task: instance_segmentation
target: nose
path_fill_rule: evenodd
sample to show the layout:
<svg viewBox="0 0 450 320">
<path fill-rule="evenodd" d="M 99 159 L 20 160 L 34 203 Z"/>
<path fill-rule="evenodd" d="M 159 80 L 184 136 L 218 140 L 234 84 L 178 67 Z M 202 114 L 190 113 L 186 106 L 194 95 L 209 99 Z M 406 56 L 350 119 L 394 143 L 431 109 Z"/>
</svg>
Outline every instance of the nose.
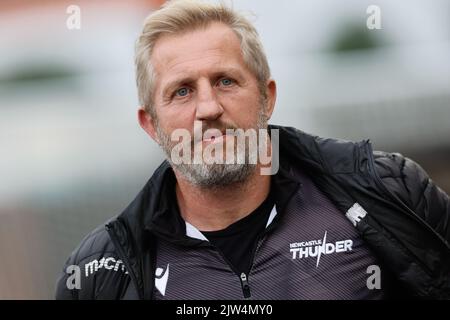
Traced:
<svg viewBox="0 0 450 320">
<path fill-rule="evenodd" d="M 218 119 L 223 114 L 224 110 L 218 100 L 214 89 L 209 81 L 205 81 L 199 84 L 198 91 L 196 111 L 196 120 L 203 121 L 209 121 Z"/>
</svg>

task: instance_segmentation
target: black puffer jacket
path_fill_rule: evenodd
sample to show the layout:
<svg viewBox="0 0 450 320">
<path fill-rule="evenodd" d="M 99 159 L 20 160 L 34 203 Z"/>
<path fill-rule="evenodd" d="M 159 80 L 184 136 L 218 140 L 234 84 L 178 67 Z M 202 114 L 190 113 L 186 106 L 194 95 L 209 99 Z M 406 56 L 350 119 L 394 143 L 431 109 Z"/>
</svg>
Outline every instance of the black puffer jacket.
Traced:
<svg viewBox="0 0 450 320">
<path fill-rule="evenodd" d="M 316 184 L 344 214 L 357 201 L 369 213 L 355 225 L 361 236 L 371 248 L 403 285 L 411 296 L 423 298 L 450 299 L 450 201 L 448 196 L 434 184 L 421 167 L 411 160 L 399 154 L 379 152 L 373 152 L 369 141 L 355 142 L 315 137 L 293 128 L 271 126 L 272 129 L 279 129 L 280 157 L 295 166 L 300 166 L 314 177 Z M 161 230 L 155 222 L 158 209 L 162 176 L 169 164 L 164 162 L 135 199 L 120 215 L 88 234 L 70 256 L 58 281 L 56 293 L 56 299 L 151 299 L 153 294 L 155 266 L 155 245 L 159 235 L 170 236 L 166 230 Z M 74 269 L 66 269 L 71 265 L 79 266 L 80 283 L 76 281 Z"/>
</svg>

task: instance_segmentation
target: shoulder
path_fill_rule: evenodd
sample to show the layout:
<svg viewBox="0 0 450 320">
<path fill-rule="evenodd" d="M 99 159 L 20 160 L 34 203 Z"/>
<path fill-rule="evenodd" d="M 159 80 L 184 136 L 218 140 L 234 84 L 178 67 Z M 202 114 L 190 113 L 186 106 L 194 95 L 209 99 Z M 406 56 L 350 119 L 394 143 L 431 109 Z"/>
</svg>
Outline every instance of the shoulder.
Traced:
<svg viewBox="0 0 450 320">
<path fill-rule="evenodd" d="M 70 255 L 65 264 L 57 282 L 56 291 L 56 299 L 97 299 L 102 296 L 111 294 L 113 299 L 118 294 L 119 288 L 110 287 L 114 284 L 118 285 L 128 281 L 128 274 L 123 263 L 118 256 L 116 251 L 104 224 L 102 224 L 87 235 L 73 251 Z M 113 290 L 106 293 L 105 290 Z"/>
<path fill-rule="evenodd" d="M 430 180 L 424 169 L 417 163 L 411 159 L 399 153 L 391 153 L 380 151 L 374 151 L 374 155 L 375 167 L 379 176 L 388 189 L 396 195 L 412 209 L 416 208 L 418 203 L 422 197 L 426 188 L 430 184 Z"/>
<path fill-rule="evenodd" d="M 422 219 L 448 242 L 450 239 L 450 198 L 443 190 L 439 188 L 420 165 L 414 161 L 398 153 L 374 152 L 375 164 L 377 172 L 383 182 L 390 191 L 396 195 Z"/>
<path fill-rule="evenodd" d="M 89 260 L 93 258 L 99 257 L 108 253 L 115 254 L 115 248 L 105 227 L 106 223 L 101 225 L 96 228 L 91 232 L 85 236 L 77 247 L 73 251 L 70 256 L 71 261 L 78 264 Z"/>
</svg>

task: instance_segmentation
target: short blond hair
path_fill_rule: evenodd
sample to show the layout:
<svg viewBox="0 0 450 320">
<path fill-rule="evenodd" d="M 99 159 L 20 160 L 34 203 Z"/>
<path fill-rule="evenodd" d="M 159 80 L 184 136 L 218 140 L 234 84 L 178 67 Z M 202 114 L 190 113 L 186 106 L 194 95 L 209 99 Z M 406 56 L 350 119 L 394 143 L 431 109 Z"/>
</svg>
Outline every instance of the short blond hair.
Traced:
<svg viewBox="0 0 450 320">
<path fill-rule="evenodd" d="M 222 4 L 212 4 L 191 0 L 171 0 L 158 10 L 150 14 L 145 20 L 142 32 L 137 41 L 135 54 L 136 74 L 136 80 L 140 105 L 155 118 L 156 116 L 153 106 L 154 74 L 150 59 L 154 45 L 159 38 L 165 34 L 181 34 L 201 27 L 205 27 L 214 22 L 220 22 L 230 27 L 239 38 L 244 61 L 247 66 L 257 79 L 261 93 L 265 99 L 265 85 L 270 76 L 270 70 L 264 50 L 255 27 L 241 14 Z"/>
</svg>

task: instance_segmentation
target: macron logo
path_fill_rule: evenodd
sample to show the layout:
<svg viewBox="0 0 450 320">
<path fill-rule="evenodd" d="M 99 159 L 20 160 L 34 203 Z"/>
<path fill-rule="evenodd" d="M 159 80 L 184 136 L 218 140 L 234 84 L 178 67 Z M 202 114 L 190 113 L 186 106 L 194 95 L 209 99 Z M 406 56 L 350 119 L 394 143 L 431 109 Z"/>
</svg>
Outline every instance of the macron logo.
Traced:
<svg viewBox="0 0 450 320">
<path fill-rule="evenodd" d="M 95 259 L 85 264 L 85 276 L 88 277 L 88 276 L 93 274 L 99 270 L 102 269 L 111 270 L 116 272 L 120 270 L 122 272 L 126 274 L 128 274 L 122 261 L 123 260 L 117 259 L 117 260 L 113 257 L 103 257 L 99 260 Z"/>
<path fill-rule="evenodd" d="M 166 287 L 168 279 L 169 273 L 169 264 L 167 264 L 167 266 L 165 270 L 162 268 L 157 268 L 155 272 L 155 286 L 162 295 L 165 296 Z"/>
</svg>

